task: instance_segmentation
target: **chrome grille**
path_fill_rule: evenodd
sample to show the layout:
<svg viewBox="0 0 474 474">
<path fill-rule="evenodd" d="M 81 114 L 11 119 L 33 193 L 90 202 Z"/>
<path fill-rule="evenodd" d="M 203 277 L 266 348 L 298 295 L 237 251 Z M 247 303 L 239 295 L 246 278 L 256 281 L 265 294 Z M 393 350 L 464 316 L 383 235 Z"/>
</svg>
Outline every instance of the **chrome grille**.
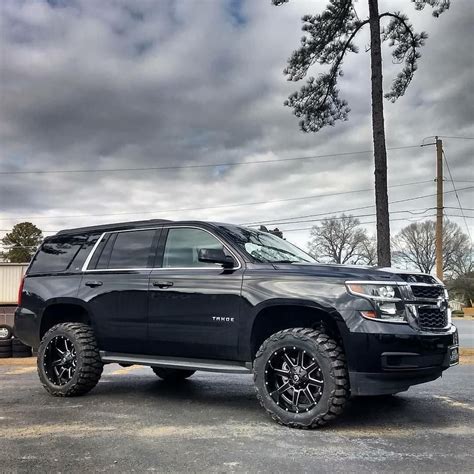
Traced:
<svg viewBox="0 0 474 474">
<path fill-rule="evenodd" d="M 436 299 L 444 296 L 444 291 L 443 287 L 437 286 L 412 285 L 411 285 L 411 287 L 414 297 L 419 298 Z"/>
<path fill-rule="evenodd" d="M 421 329 L 441 329 L 445 328 L 448 324 L 448 320 L 447 311 L 443 311 L 437 308 L 419 307 L 418 310 L 418 324 Z"/>
</svg>

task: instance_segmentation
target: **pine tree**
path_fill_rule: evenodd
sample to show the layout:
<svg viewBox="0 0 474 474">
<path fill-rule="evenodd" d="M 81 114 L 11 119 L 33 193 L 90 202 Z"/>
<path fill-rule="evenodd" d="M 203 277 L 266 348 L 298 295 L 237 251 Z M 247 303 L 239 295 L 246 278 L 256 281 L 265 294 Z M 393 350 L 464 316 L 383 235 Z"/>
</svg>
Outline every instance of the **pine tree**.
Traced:
<svg viewBox="0 0 474 474">
<path fill-rule="evenodd" d="M 416 33 L 405 15 L 397 11 L 380 13 L 378 7 L 378 0 L 368 0 L 369 8 L 369 17 L 361 21 L 355 9 L 356 0 L 330 0 L 322 14 L 306 15 L 302 18 L 305 35 L 301 41 L 301 47 L 292 54 L 284 71 L 289 81 L 299 81 L 307 75 L 309 68 L 315 64 L 328 65 L 330 69 L 316 77 L 309 77 L 305 85 L 299 90 L 290 95 L 285 105 L 294 108 L 294 114 L 300 118 L 300 126 L 303 132 L 316 132 L 328 125 L 333 126 L 337 120 L 347 120 L 350 109 L 346 100 L 340 97 L 337 82 L 338 78 L 343 75 L 342 64 L 346 53 L 351 52 L 358 53 L 358 48 L 354 43 L 356 35 L 367 24 L 370 29 L 371 79 L 372 119 L 375 171 L 375 189 L 377 224 L 377 254 L 379 266 L 391 266 L 390 235 L 387 186 L 387 161 L 385 139 L 383 103 L 381 43 L 387 40 L 393 49 L 392 54 L 394 61 L 404 64 L 402 71 L 394 79 L 391 90 L 384 96 L 393 103 L 406 92 L 417 68 L 417 60 L 421 57 L 420 50 L 428 36 L 425 32 Z M 433 15 L 437 17 L 450 7 L 450 0 L 412 0 L 416 9 L 421 10 L 427 5 L 433 6 Z M 280 5 L 290 0 L 272 0 L 273 5 Z M 387 18 L 388 22 L 383 28 L 380 23 Z"/>
<path fill-rule="evenodd" d="M 43 238 L 41 230 L 33 224 L 29 222 L 22 222 L 14 226 L 11 232 L 6 234 L 2 239 L 2 243 L 6 250 L 2 253 L 2 257 L 7 261 L 13 263 L 28 263 L 31 259 Z"/>
</svg>

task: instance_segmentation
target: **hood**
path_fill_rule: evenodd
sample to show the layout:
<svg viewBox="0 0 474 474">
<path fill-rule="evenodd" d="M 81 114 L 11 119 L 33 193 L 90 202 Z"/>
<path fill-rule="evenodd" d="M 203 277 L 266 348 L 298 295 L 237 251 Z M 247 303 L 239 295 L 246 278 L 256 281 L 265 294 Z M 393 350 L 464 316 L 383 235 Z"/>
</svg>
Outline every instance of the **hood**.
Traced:
<svg viewBox="0 0 474 474">
<path fill-rule="evenodd" d="M 393 268 L 352 265 L 330 264 L 292 263 L 290 264 L 273 264 L 274 269 L 286 272 L 325 277 L 332 277 L 349 280 L 351 279 L 358 280 L 381 281 L 416 282 L 434 284 L 440 284 L 432 275 L 405 271 Z"/>
</svg>

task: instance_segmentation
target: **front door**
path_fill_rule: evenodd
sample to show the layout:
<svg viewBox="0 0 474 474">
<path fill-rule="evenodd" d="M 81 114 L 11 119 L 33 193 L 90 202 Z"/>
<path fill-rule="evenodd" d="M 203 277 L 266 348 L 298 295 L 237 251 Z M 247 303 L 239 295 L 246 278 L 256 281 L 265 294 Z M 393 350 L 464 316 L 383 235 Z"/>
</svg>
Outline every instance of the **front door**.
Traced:
<svg viewBox="0 0 474 474">
<path fill-rule="evenodd" d="M 149 331 L 150 349 L 151 354 L 195 358 L 224 359 L 235 359 L 238 347 L 238 341 L 242 278 L 242 267 L 235 255 L 231 255 L 235 261 L 235 269 L 223 269 L 221 265 L 198 262 L 198 250 L 202 248 L 223 249 L 228 254 L 232 254 L 217 237 L 203 229 L 191 227 L 176 227 L 163 230 L 160 248 L 162 248 L 159 260 L 160 268 L 154 268 L 150 275 Z"/>
<path fill-rule="evenodd" d="M 100 349 L 114 352 L 139 354 L 144 352 L 147 340 L 148 286 L 149 276 L 153 263 L 159 231 L 152 229 L 136 230 L 107 233 L 103 236 L 83 275 L 78 296 L 87 302 L 92 315 L 92 322 Z"/>
</svg>

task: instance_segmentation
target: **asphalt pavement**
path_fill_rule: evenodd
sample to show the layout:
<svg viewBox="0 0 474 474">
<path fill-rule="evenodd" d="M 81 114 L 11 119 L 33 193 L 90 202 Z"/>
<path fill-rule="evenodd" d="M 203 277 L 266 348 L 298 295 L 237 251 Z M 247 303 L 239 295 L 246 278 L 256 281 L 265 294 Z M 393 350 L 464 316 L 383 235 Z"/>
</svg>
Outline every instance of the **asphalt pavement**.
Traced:
<svg viewBox="0 0 474 474">
<path fill-rule="evenodd" d="M 473 385 L 474 365 L 464 364 L 449 369 L 442 378 L 429 384 L 413 387 L 407 392 L 393 397 L 352 399 L 344 415 L 335 423 L 320 430 L 302 431 L 280 426 L 272 421 L 257 404 L 251 376 L 197 373 L 188 381 L 175 385 L 159 380 L 149 368 L 137 367 L 122 368 L 115 364 L 107 366 L 101 381 L 91 393 L 83 397 L 62 399 L 49 396 L 41 386 L 31 360 L 17 365 L 0 365 L 0 472 L 153 472 L 395 472 L 474 472 L 473 433 L 474 422 Z"/>
</svg>

